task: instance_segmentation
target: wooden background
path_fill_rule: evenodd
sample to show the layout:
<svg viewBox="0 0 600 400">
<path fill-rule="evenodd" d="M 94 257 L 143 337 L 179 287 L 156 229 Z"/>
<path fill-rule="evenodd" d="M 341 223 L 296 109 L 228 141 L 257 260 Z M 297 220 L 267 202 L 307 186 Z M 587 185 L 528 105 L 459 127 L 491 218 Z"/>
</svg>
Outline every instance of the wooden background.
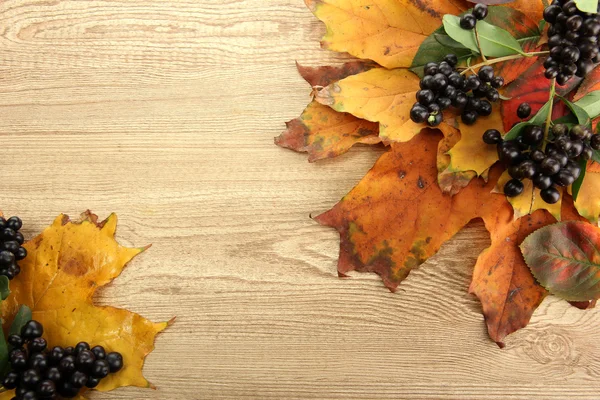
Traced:
<svg viewBox="0 0 600 400">
<path fill-rule="evenodd" d="M 600 312 L 579 311 L 554 298 L 545 300 L 528 328 L 510 336 L 503 351 L 487 338 L 478 300 L 466 293 L 475 258 L 490 242 L 480 222 L 471 224 L 391 295 L 375 276 L 357 274 L 346 280 L 336 278 L 337 232 L 310 221 L 309 214 L 325 211 L 354 186 L 382 151 L 360 146 L 341 158 L 309 165 L 305 156 L 275 147 L 272 139 L 284 129 L 284 121 L 297 117 L 308 101 L 309 88 L 295 72 L 294 60 L 310 66 L 340 62 L 344 57 L 319 49 L 318 40 L 325 30 L 299 0 L 4 0 L 0 5 L 0 207 L 8 214 L 20 214 L 26 222 L 25 232 L 30 238 L 62 212 L 75 216 L 89 208 L 103 217 L 114 211 L 120 216 L 119 238 L 123 244 L 141 246 L 152 242 L 153 248 L 136 259 L 119 279 L 97 297 L 100 303 L 126 307 L 159 322 L 177 316 L 176 324 L 158 338 L 156 351 L 148 357 L 145 374 L 159 389 L 155 391 L 126 387 L 91 399 L 529 399 L 600 399 Z"/>
</svg>

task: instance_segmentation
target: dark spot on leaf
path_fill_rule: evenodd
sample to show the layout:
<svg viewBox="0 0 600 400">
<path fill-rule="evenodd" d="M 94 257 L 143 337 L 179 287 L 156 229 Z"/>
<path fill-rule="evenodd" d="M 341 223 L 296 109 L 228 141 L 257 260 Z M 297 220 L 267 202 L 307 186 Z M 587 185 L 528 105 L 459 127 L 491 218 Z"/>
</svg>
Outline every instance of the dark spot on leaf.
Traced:
<svg viewBox="0 0 600 400">
<path fill-rule="evenodd" d="M 429 244 L 431 242 L 432 238 L 433 237 L 427 237 L 425 240 L 426 243 Z"/>
<path fill-rule="evenodd" d="M 389 46 L 387 46 L 384 51 L 384 55 L 388 55 L 389 54 L 391 50 Z"/>
<path fill-rule="evenodd" d="M 398 175 L 400 179 L 404 179 L 406 175 L 406 172 L 404 171 L 400 171 L 399 170 Z"/>
<path fill-rule="evenodd" d="M 425 188 L 425 184 L 421 176 L 420 175 L 417 182 L 417 186 L 421 189 L 424 189 Z"/>
</svg>

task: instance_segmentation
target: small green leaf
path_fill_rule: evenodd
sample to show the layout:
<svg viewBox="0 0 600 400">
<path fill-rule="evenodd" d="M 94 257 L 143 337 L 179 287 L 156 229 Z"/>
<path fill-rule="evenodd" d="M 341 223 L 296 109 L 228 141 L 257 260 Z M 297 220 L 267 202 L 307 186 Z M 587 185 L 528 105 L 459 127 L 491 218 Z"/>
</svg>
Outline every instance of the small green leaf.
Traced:
<svg viewBox="0 0 600 400">
<path fill-rule="evenodd" d="M 598 3 L 598 0 L 574 0 L 576 5 L 579 10 L 584 12 L 597 14 Z"/>
<path fill-rule="evenodd" d="M 0 329 L 0 375 L 3 377 L 6 373 L 8 370 L 8 352 L 9 354 L 8 344 L 4 335 L 3 329 Z"/>
<path fill-rule="evenodd" d="M 587 165 L 587 161 L 583 159 L 580 159 L 577 161 L 580 167 L 582 172 L 581 173 L 577 180 L 572 184 L 572 189 L 571 187 L 573 201 L 576 201 L 583 182 L 585 178 L 586 171 Z"/>
<path fill-rule="evenodd" d="M 600 116 L 600 90 L 596 90 L 598 91 L 593 91 L 589 93 L 578 101 L 574 103 L 586 111 L 589 116 L 593 119 Z"/>
<path fill-rule="evenodd" d="M 0 277 L 0 300 L 4 300 L 8 297 L 10 293 L 9 284 L 9 280 L 6 276 L 2 275 Z"/>
<path fill-rule="evenodd" d="M 574 114 L 577 119 L 579 124 L 584 125 L 591 127 L 591 120 L 590 116 L 585 109 L 561 96 L 557 96 L 570 110 Z"/>
<path fill-rule="evenodd" d="M 534 117 L 527 121 L 519 123 L 512 128 L 504 137 L 504 140 L 513 140 L 520 136 L 522 130 L 526 127 L 530 125 L 542 125 L 546 121 L 548 114 L 550 110 L 551 102 L 549 101 L 541 107 Z"/>
<path fill-rule="evenodd" d="M 569 301 L 588 301 L 600 298 L 600 229 L 592 224 L 578 221 L 568 221 L 547 226 L 536 231 L 527 237 L 520 246 L 525 260 L 532 273 L 539 283 L 551 293 Z"/>
<path fill-rule="evenodd" d="M 484 55 L 492 57 L 501 57 L 516 54 L 524 54 L 521 46 L 517 40 L 507 31 L 494 25 L 492 25 L 484 21 L 478 21 L 476 28 L 478 33 L 482 51 Z M 446 33 L 453 39 L 468 48 L 478 53 L 479 51 L 475 35 L 475 30 L 466 30 L 460 27 L 460 17 L 448 14 L 443 17 L 443 22 Z"/>
<path fill-rule="evenodd" d="M 20 334 L 22 327 L 28 322 L 32 319 L 32 312 L 29 307 L 25 305 L 21 305 L 18 312 L 15 317 L 9 331 L 11 335 L 14 334 Z"/>
</svg>

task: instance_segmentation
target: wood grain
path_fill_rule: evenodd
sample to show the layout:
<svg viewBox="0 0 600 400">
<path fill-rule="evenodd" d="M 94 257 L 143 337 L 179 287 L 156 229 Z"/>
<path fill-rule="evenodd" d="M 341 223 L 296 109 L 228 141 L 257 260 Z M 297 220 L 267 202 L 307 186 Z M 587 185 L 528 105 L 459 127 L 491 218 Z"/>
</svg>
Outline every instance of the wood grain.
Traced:
<svg viewBox="0 0 600 400">
<path fill-rule="evenodd" d="M 103 217 L 114 211 L 120 216 L 119 238 L 123 244 L 154 244 L 96 299 L 101 303 L 126 307 L 158 321 L 177 315 L 177 323 L 157 340 L 157 349 L 148 359 L 144 373 L 158 387 L 156 391 L 128 388 L 90 396 L 94 399 L 498 399 L 600 399 L 600 312 L 577 310 L 554 298 L 545 300 L 529 327 L 509 337 L 504 351 L 488 340 L 477 300 L 466 293 L 475 258 L 490 242 L 481 224 L 475 222 L 444 247 L 439 254 L 411 275 L 396 294 L 389 293 L 375 276 L 355 274 L 350 279 L 338 280 L 335 267 L 338 248 L 337 232 L 316 225 L 308 215 L 328 209 L 360 179 L 382 151 L 362 146 L 335 160 L 308 165 L 305 156 L 275 147 L 272 139 L 284 129 L 284 122 L 299 115 L 309 99 L 309 89 L 295 71 L 294 59 L 308 65 L 339 63 L 346 58 L 319 49 L 318 40 L 325 30 L 299 0 L 7 0 L 0 4 L 0 128 L 1 208 L 8 214 L 20 214 L 26 222 L 25 231 L 30 238 L 62 211 L 74 216 L 89 208 Z"/>
</svg>

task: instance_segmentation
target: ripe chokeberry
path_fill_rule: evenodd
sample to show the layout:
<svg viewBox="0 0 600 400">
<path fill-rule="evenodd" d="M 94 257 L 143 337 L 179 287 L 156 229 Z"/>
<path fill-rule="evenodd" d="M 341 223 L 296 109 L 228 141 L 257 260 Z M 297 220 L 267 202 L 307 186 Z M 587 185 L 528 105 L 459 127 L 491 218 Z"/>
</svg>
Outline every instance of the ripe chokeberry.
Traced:
<svg viewBox="0 0 600 400">
<path fill-rule="evenodd" d="M 474 29 L 477 21 L 476 17 L 472 14 L 468 13 L 462 16 L 459 23 L 462 29 L 469 30 L 470 30 Z"/>
<path fill-rule="evenodd" d="M 43 334 L 43 328 L 42 324 L 35 320 L 31 320 L 24 324 L 21 330 L 21 337 L 26 340 L 30 340 L 41 337 Z"/>
<path fill-rule="evenodd" d="M 487 5 L 483 4 L 476 4 L 473 9 L 472 14 L 474 15 L 477 20 L 482 20 L 486 18 L 488 14 L 488 9 Z"/>
<path fill-rule="evenodd" d="M 486 144 L 490 144 L 491 145 L 500 143 L 502 140 L 502 136 L 500 132 L 498 130 L 494 129 L 490 129 L 485 132 L 483 136 L 483 140 Z"/>
<path fill-rule="evenodd" d="M 519 118 L 523 119 L 528 118 L 531 114 L 532 110 L 530 104 L 525 102 L 520 104 L 517 110 L 517 114 Z"/>
<path fill-rule="evenodd" d="M 516 179 L 511 179 L 505 184 L 504 189 L 504 194 L 509 197 L 515 197 L 519 195 L 523 192 L 524 188 L 523 184 L 520 180 Z"/>
</svg>

